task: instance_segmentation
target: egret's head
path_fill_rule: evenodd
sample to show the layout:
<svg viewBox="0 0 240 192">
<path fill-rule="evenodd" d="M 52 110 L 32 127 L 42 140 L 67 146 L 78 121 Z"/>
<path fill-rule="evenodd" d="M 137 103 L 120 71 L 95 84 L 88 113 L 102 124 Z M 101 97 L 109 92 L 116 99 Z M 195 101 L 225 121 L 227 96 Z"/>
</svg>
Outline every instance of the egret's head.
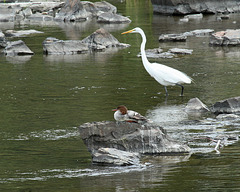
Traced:
<svg viewBox="0 0 240 192">
<path fill-rule="evenodd" d="M 143 30 L 141 28 L 137 27 L 133 29 L 122 33 L 121 34 L 134 33 L 139 33 Z"/>
</svg>

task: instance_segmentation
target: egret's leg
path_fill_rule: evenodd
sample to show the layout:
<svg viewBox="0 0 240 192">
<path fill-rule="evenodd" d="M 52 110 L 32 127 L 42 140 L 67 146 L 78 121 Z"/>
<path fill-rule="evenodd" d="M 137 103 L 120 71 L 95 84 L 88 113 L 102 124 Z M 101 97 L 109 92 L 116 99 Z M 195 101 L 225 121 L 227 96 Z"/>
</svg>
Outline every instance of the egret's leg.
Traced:
<svg viewBox="0 0 240 192">
<path fill-rule="evenodd" d="M 182 88 L 181 91 L 181 95 L 179 96 L 183 96 L 184 86 L 180 84 L 175 84 L 181 87 Z"/>
<path fill-rule="evenodd" d="M 165 85 L 164 87 L 166 94 L 167 97 L 168 95 L 167 87 Z"/>
</svg>

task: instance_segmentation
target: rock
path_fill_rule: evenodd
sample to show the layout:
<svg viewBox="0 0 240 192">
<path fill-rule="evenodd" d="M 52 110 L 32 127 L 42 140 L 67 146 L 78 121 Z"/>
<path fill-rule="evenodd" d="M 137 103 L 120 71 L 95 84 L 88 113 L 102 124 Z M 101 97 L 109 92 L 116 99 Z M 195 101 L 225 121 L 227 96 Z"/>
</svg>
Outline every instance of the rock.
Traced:
<svg viewBox="0 0 240 192">
<path fill-rule="evenodd" d="M 236 97 L 230 98 L 216 102 L 211 108 L 211 111 L 216 114 L 229 113 L 235 113 L 240 112 L 240 96 L 238 97 Z"/>
<path fill-rule="evenodd" d="M 205 104 L 201 102 L 198 98 L 193 98 L 189 100 L 186 107 L 185 106 L 185 111 L 190 114 L 191 113 L 201 113 L 210 111 Z"/>
<path fill-rule="evenodd" d="M 159 41 L 186 41 L 187 37 L 186 35 L 182 34 L 163 34 L 159 36 Z"/>
<path fill-rule="evenodd" d="M 202 19 L 203 18 L 203 14 L 201 13 L 199 14 L 192 14 L 184 16 L 184 18 L 191 19 Z"/>
<path fill-rule="evenodd" d="M 34 33 L 40 34 L 38 33 L 43 33 L 43 32 L 35 30 L 18 30 L 20 31 L 12 30 L 7 30 L 6 32 L 5 30 L 5 35 L 8 37 L 18 37 L 27 35 L 32 34 L 36 34 Z"/>
<path fill-rule="evenodd" d="M 88 45 L 88 47 L 94 50 L 103 50 L 110 47 L 128 47 L 131 45 L 121 43 L 113 36 L 108 32 L 102 28 L 101 28 L 97 30 L 89 36 L 83 39 L 82 42 Z"/>
<path fill-rule="evenodd" d="M 192 54 L 193 50 L 189 49 L 185 49 L 175 48 L 171 48 L 173 49 L 169 49 L 170 54 L 171 53 L 178 54 Z"/>
<path fill-rule="evenodd" d="M 212 45 L 224 46 L 231 45 L 239 45 L 240 43 L 240 29 L 232 30 L 233 29 L 229 29 L 225 31 L 220 31 L 215 33 L 210 36 L 210 39 L 209 44 Z"/>
<path fill-rule="evenodd" d="M 38 21 L 50 21 L 54 20 L 53 16 L 47 15 L 40 13 L 35 13 L 37 14 L 33 14 L 27 17 L 28 20 L 36 21 L 40 22 Z"/>
<path fill-rule="evenodd" d="M 214 32 L 214 30 L 212 29 L 198 29 L 196 30 L 195 30 L 188 32 L 183 33 L 184 35 L 189 36 L 203 36 L 208 35 Z"/>
<path fill-rule="evenodd" d="M 117 8 L 111 4 L 105 1 L 98 1 L 100 2 L 95 2 L 94 4 L 96 8 L 100 11 L 104 12 L 117 13 Z"/>
<path fill-rule="evenodd" d="M 112 148 L 99 148 L 97 151 L 92 154 L 92 161 L 93 163 L 104 164 L 117 165 L 121 166 L 132 165 L 138 165 L 140 160 L 139 159 L 140 156 L 136 153 L 132 153 L 116 149 Z"/>
<path fill-rule="evenodd" d="M 7 46 L 7 42 L 5 38 L 5 34 L 4 33 L 3 34 L 1 30 L 0 33 L 0 47 L 4 47 L 3 48 Z"/>
<path fill-rule="evenodd" d="M 102 121 L 104 122 L 99 122 L 85 123 L 79 127 L 81 137 L 84 143 L 87 147 L 90 152 L 94 153 L 100 148 L 113 148 L 124 151 L 140 153 L 141 154 L 168 154 L 189 153 L 190 149 L 187 145 L 176 142 L 169 138 L 161 127 L 148 124 L 141 125 L 136 123 L 131 123 L 125 122 L 119 123 L 108 121 Z"/>
<path fill-rule="evenodd" d="M 23 55 L 32 55 L 34 54 L 26 45 L 22 40 L 18 40 L 18 41 L 7 42 L 7 45 L 4 50 L 3 53 L 8 56 Z"/>
<path fill-rule="evenodd" d="M 146 52 L 146 56 L 150 58 L 173 58 L 174 56 L 174 54 L 169 52 L 162 52 L 164 51 L 160 48 L 156 48 L 152 49 L 147 49 Z M 141 57 L 141 53 L 140 53 L 136 56 Z"/>
<path fill-rule="evenodd" d="M 32 11 L 29 7 L 23 10 L 23 12 L 24 16 L 27 17 L 32 15 Z"/>
<path fill-rule="evenodd" d="M 47 54 L 78 54 L 83 53 L 88 51 L 88 47 L 86 44 L 79 40 L 60 40 L 55 38 L 49 37 L 48 38 L 44 40 L 43 45 L 43 51 Z"/>
<path fill-rule="evenodd" d="M 58 14 L 56 14 L 55 20 L 58 21 L 82 21 L 87 20 L 87 19 L 90 15 L 90 13 L 85 10 L 83 6 L 83 5 L 80 0 L 66 0 L 66 2 L 64 6 L 61 9 Z"/>
<path fill-rule="evenodd" d="M 159 41 L 186 41 L 187 37 L 190 36 L 203 36 L 211 34 L 211 33 L 215 31 L 212 29 L 199 29 L 191 31 L 178 34 L 163 34 L 159 36 Z"/>
<path fill-rule="evenodd" d="M 13 22 L 15 18 L 15 12 L 12 8 L 8 7 L 0 7 L 0 22 Z"/>
<path fill-rule="evenodd" d="M 192 51 L 194 50 L 187 49 L 173 48 L 168 50 L 168 52 L 162 52 L 164 51 L 160 48 L 156 48 L 152 49 L 147 49 L 146 52 L 146 56 L 150 58 L 171 58 L 175 57 L 175 54 L 192 54 Z M 140 53 L 136 56 L 141 57 L 141 53 Z"/>
<path fill-rule="evenodd" d="M 153 9 L 154 12 L 162 14 L 166 14 L 170 15 L 177 14 L 177 15 L 181 14 L 186 15 L 184 14 L 204 13 L 222 13 L 226 12 L 226 10 L 229 12 L 238 12 L 240 9 L 238 0 L 227 0 L 229 1 L 221 0 L 207 0 L 203 1 L 201 0 L 187 1 L 171 0 L 150 0 L 152 1 Z"/>
<path fill-rule="evenodd" d="M 97 19 L 98 22 L 105 23 L 129 23 L 132 21 L 128 18 L 114 13 L 109 12 L 105 12 L 105 13 L 100 14 Z"/>
<path fill-rule="evenodd" d="M 236 120 L 240 118 L 240 116 L 235 114 L 219 114 L 216 118 L 216 119 L 221 120 L 235 120 L 236 118 Z"/>
</svg>

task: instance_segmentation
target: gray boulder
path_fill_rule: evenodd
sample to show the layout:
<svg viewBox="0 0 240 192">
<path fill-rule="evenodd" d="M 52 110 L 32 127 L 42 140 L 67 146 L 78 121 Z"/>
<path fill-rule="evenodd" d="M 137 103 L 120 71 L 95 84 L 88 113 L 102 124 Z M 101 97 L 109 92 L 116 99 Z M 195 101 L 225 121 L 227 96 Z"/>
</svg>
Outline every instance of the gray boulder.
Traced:
<svg viewBox="0 0 240 192">
<path fill-rule="evenodd" d="M 84 143 L 92 154 L 96 152 L 100 148 L 113 148 L 124 151 L 140 153 L 141 154 L 170 154 L 189 153 L 190 149 L 187 145 L 176 142 L 169 138 L 166 133 L 161 127 L 148 124 L 143 124 L 131 123 L 125 122 L 119 123 L 108 121 L 102 121 L 104 122 L 99 122 L 85 123 L 79 127 L 81 137 Z"/>
<path fill-rule="evenodd" d="M 131 165 L 138 165 L 140 161 L 139 158 L 140 157 L 139 154 L 135 153 L 128 152 L 112 148 L 99 148 L 97 151 L 92 154 L 92 161 L 93 163 L 102 164 L 106 164 L 122 166 Z"/>
<path fill-rule="evenodd" d="M 34 54 L 27 46 L 22 40 L 18 40 L 18 41 L 7 42 L 7 45 L 3 51 L 4 54 L 8 56 L 14 56 L 19 55 L 17 56 L 26 55 L 32 55 Z"/>
<path fill-rule="evenodd" d="M 101 51 L 107 48 L 112 47 L 128 47 L 131 45 L 121 43 L 112 35 L 108 32 L 102 28 L 101 28 L 97 30 L 89 36 L 83 39 L 82 42 L 88 45 L 89 48 L 95 50 L 99 50 Z"/>
<path fill-rule="evenodd" d="M 61 9 L 56 15 L 55 20 L 58 21 L 83 21 L 87 20 L 87 19 L 91 14 L 84 9 L 83 5 L 80 0 L 70 1 L 72 0 L 66 0 L 66 2 L 64 6 Z"/>
<path fill-rule="evenodd" d="M 98 22 L 105 23 L 129 23 L 132 21 L 128 18 L 114 13 L 109 12 L 105 12 L 101 14 L 100 14 L 97 19 Z"/>
<path fill-rule="evenodd" d="M 229 113 L 236 113 L 240 112 L 240 96 L 238 97 L 236 97 L 230 98 L 216 102 L 211 108 L 211 111 L 216 114 Z"/>
<path fill-rule="evenodd" d="M 55 38 L 49 37 L 48 38 L 44 40 L 43 45 L 43 51 L 47 54 L 77 54 L 84 53 L 88 51 L 88 47 L 86 44 L 79 40 L 60 40 Z"/>
<path fill-rule="evenodd" d="M 117 8 L 111 4 L 105 1 L 97 1 L 99 2 L 95 2 L 94 4 L 96 8 L 100 11 L 105 12 L 117 13 Z"/>
<path fill-rule="evenodd" d="M 201 102 L 198 98 L 193 98 L 189 100 L 186 107 L 185 106 L 185 111 L 190 114 L 193 113 L 202 113 L 210 111 L 205 104 Z"/>
<path fill-rule="evenodd" d="M 209 44 L 212 45 L 222 46 L 233 45 L 239 45 L 240 43 L 240 29 L 232 30 L 229 29 L 225 31 L 220 31 L 213 34 L 211 34 Z"/>
</svg>

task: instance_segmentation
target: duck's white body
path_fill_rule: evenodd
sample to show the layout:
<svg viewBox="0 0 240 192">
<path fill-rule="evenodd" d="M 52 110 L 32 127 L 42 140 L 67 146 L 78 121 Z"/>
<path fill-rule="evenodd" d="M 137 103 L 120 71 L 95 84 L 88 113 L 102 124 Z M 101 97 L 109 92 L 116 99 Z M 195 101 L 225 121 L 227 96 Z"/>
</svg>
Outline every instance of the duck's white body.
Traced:
<svg viewBox="0 0 240 192">
<path fill-rule="evenodd" d="M 184 87 L 181 84 L 185 83 L 190 84 L 192 80 L 190 77 L 189 77 L 184 73 L 180 71 L 162 64 L 156 63 L 150 63 L 147 58 L 145 53 L 146 37 L 144 31 L 140 28 L 137 27 L 129 31 L 123 33 L 121 34 L 132 33 L 139 33 L 142 37 L 142 41 L 140 51 L 141 49 L 141 56 L 144 67 L 149 74 L 158 82 L 162 85 L 164 86 L 166 93 L 167 96 L 168 94 L 166 86 L 171 86 L 178 85 L 182 87 L 182 90 L 181 95 L 183 95 L 183 91 Z"/>
<path fill-rule="evenodd" d="M 115 111 L 114 115 L 114 119 L 117 121 L 121 121 L 132 122 L 139 123 L 148 122 L 148 119 L 140 114 L 140 113 L 137 112 L 132 110 L 128 110 L 125 106 L 121 105 L 117 107 L 117 109 L 112 110 Z"/>
</svg>

